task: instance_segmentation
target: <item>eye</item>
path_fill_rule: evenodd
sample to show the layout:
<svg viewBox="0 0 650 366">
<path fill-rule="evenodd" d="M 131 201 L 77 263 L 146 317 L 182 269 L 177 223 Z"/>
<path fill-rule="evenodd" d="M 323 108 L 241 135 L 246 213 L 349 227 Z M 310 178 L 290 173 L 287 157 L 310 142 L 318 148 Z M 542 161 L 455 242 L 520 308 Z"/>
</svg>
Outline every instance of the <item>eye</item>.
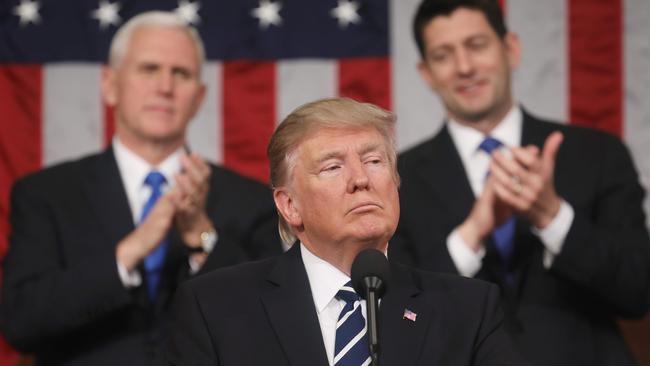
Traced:
<svg viewBox="0 0 650 366">
<path fill-rule="evenodd" d="M 482 37 L 478 38 L 474 38 L 469 41 L 471 42 L 468 42 L 467 47 L 472 50 L 478 51 L 484 49 L 488 46 L 488 40 L 485 38 Z"/>
<path fill-rule="evenodd" d="M 333 172 L 341 168 L 341 166 L 337 164 L 326 165 L 322 170 L 324 172 Z"/>
<path fill-rule="evenodd" d="M 449 52 L 443 51 L 435 51 L 430 54 L 430 60 L 433 62 L 437 63 L 441 63 L 449 59 Z"/>
<path fill-rule="evenodd" d="M 193 74 L 188 70 L 184 68 L 174 68 L 173 71 L 174 76 L 178 77 L 182 79 L 187 79 L 185 80 L 192 78 Z"/>
</svg>

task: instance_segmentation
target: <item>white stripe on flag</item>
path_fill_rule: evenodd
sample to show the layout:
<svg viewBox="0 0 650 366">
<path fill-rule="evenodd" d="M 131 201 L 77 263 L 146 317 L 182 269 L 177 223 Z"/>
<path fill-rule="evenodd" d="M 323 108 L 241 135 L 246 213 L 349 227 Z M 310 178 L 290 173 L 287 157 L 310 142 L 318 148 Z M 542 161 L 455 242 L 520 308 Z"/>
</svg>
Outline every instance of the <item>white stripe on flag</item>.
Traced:
<svg viewBox="0 0 650 366">
<path fill-rule="evenodd" d="M 417 64 L 420 59 L 412 34 L 412 19 L 421 0 L 391 0 L 390 5 L 390 18 L 391 36 L 390 43 L 392 58 L 392 93 L 393 109 L 397 115 L 396 134 L 398 149 L 403 150 L 431 136 L 440 127 L 443 116 L 443 109 L 437 98 L 420 77 L 417 71 Z"/>
<path fill-rule="evenodd" d="M 100 66 L 92 64 L 71 63 L 44 65 L 43 73 L 43 165 L 49 165 L 78 157 L 101 149 L 103 144 L 104 129 L 100 82 Z"/>
<path fill-rule="evenodd" d="M 326 97 L 333 97 L 337 95 L 337 70 L 335 61 L 319 60 L 288 60 L 277 63 L 277 108 L 276 125 L 292 111 L 302 104 Z"/>
<path fill-rule="evenodd" d="M 203 69 L 203 80 L 206 85 L 206 94 L 204 98 L 203 103 L 190 125 L 187 138 L 191 149 L 196 152 L 201 156 L 215 163 L 223 163 L 223 118 L 222 67 L 221 63 L 215 62 L 207 62 Z"/>
<path fill-rule="evenodd" d="M 568 27 L 567 23 L 568 11 L 565 1 L 509 0 L 506 3 L 509 29 L 519 35 L 522 47 L 522 54 L 521 65 L 515 73 L 514 87 L 516 99 L 538 116 L 564 122 L 568 119 L 569 108 L 568 93 Z"/>
<path fill-rule="evenodd" d="M 624 93 L 625 97 L 624 104 L 624 137 L 634 156 L 636 165 L 640 172 L 642 182 L 646 188 L 650 187 L 650 104 L 648 100 L 650 93 L 650 74 L 648 70 L 648 60 L 650 60 L 650 47 L 648 47 L 648 36 L 650 32 L 650 3 L 646 0 L 625 0 L 623 4 L 624 8 Z M 645 212 L 650 214 L 650 199 L 646 196 Z M 648 214 L 648 223 L 650 226 L 650 216 Z"/>
</svg>

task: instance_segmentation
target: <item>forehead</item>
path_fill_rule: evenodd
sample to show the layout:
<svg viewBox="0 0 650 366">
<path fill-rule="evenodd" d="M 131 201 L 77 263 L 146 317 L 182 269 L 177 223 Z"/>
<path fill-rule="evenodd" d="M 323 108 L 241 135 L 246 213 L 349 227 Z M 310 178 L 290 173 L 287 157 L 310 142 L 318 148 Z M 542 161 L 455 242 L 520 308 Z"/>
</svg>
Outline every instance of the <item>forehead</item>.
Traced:
<svg viewBox="0 0 650 366">
<path fill-rule="evenodd" d="M 134 31 L 125 53 L 124 60 L 133 60 L 138 61 L 142 60 L 181 63 L 198 67 L 198 51 L 195 44 L 189 34 L 182 29 L 176 27 L 166 26 L 142 26 Z"/>
<path fill-rule="evenodd" d="M 296 150 L 303 159 L 312 160 L 317 160 L 327 156 L 349 153 L 361 153 L 370 150 L 386 150 L 385 142 L 381 134 L 374 127 L 360 127 L 358 128 L 329 128 L 316 130 L 304 138 Z"/>
<path fill-rule="evenodd" d="M 443 15 L 432 18 L 423 29 L 423 37 L 425 44 L 428 48 L 440 46 L 449 43 L 461 42 L 471 37 L 481 35 L 487 35 L 497 37 L 496 33 L 491 27 L 486 17 L 481 11 L 467 8 L 459 8 L 447 16 Z"/>
</svg>

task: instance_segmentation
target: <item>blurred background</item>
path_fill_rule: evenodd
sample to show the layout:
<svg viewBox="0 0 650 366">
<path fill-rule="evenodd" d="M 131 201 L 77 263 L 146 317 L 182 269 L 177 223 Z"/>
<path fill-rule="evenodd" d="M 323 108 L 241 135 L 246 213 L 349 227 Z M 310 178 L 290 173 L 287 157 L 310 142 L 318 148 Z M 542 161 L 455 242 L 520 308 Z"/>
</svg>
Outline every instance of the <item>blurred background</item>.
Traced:
<svg viewBox="0 0 650 366">
<path fill-rule="evenodd" d="M 341 95 L 371 102 L 398 113 L 397 138 L 400 151 L 428 138 L 441 126 L 443 115 L 438 99 L 429 91 L 416 72 L 418 57 L 412 37 L 411 19 L 420 0 L 218 0 L 207 1 L 181 0 L 0 0 L 0 259 L 7 249 L 9 191 L 13 180 L 33 170 L 105 148 L 113 133 L 112 111 L 103 105 L 99 89 L 101 67 L 106 59 L 110 40 L 118 26 L 140 12 L 155 9 L 175 11 L 196 27 L 205 41 L 208 61 L 202 73 L 209 93 L 189 132 L 190 147 L 211 161 L 222 164 L 263 182 L 269 177 L 264 149 L 276 124 L 297 105 L 322 97 Z M 515 93 L 518 101 L 535 115 L 605 130 L 622 138 L 629 146 L 646 189 L 650 178 L 650 46 L 650 2 L 643 0 L 502 0 L 510 30 L 518 34 L 523 46 L 522 65 L 515 74 Z M 629 344 L 642 365 L 650 365 L 650 317 L 641 322 L 621 322 Z M 30 359 L 21 357 L 0 340 L 0 365 L 28 364 Z M 646 198 L 646 213 L 650 207 Z"/>
</svg>

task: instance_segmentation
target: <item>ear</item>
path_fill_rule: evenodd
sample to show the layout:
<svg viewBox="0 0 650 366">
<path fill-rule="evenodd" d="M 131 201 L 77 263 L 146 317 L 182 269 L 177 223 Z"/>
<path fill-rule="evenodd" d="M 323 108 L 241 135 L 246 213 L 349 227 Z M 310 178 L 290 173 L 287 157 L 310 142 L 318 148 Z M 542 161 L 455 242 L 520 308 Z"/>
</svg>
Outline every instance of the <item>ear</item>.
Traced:
<svg viewBox="0 0 650 366">
<path fill-rule="evenodd" d="M 517 69 L 521 61 L 521 45 L 520 41 L 518 37 L 515 33 L 509 32 L 504 36 L 504 42 L 508 59 L 509 65 L 512 70 Z"/>
<path fill-rule="evenodd" d="M 113 107 L 117 104 L 116 72 L 111 67 L 107 66 L 103 66 L 101 72 L 101 88 L 103 100 L 106 105 Z"/>
<path fill-rule="evenodd" d="M 284 188 L 278 188 L 273 191 L 273 197 L 277 208 L 280 213 L 287 223 L 293 227 L 302 227 L 302 219 L 297 205 L 290 192 Z"/>
<path fill-rule="evenodd" d="M 424 82 L 433 90 L 437 90 L 437 86 L 435 82 L 433 77 L 432 72 L 425 60 L 420 60 L 417 65 L 417 68 L 420 75 Z"/>
<path fill-rule="evenodd" d="M 201 82 L 200 83 L 198 92 L 197 90 L 197 94 L 196 98 L 194 102 L 193 109 L 191 117 L 193 118 L 196 114 L 200 107 L 205 97 L 206 91 L 206 85 Z"/>
</svg>

